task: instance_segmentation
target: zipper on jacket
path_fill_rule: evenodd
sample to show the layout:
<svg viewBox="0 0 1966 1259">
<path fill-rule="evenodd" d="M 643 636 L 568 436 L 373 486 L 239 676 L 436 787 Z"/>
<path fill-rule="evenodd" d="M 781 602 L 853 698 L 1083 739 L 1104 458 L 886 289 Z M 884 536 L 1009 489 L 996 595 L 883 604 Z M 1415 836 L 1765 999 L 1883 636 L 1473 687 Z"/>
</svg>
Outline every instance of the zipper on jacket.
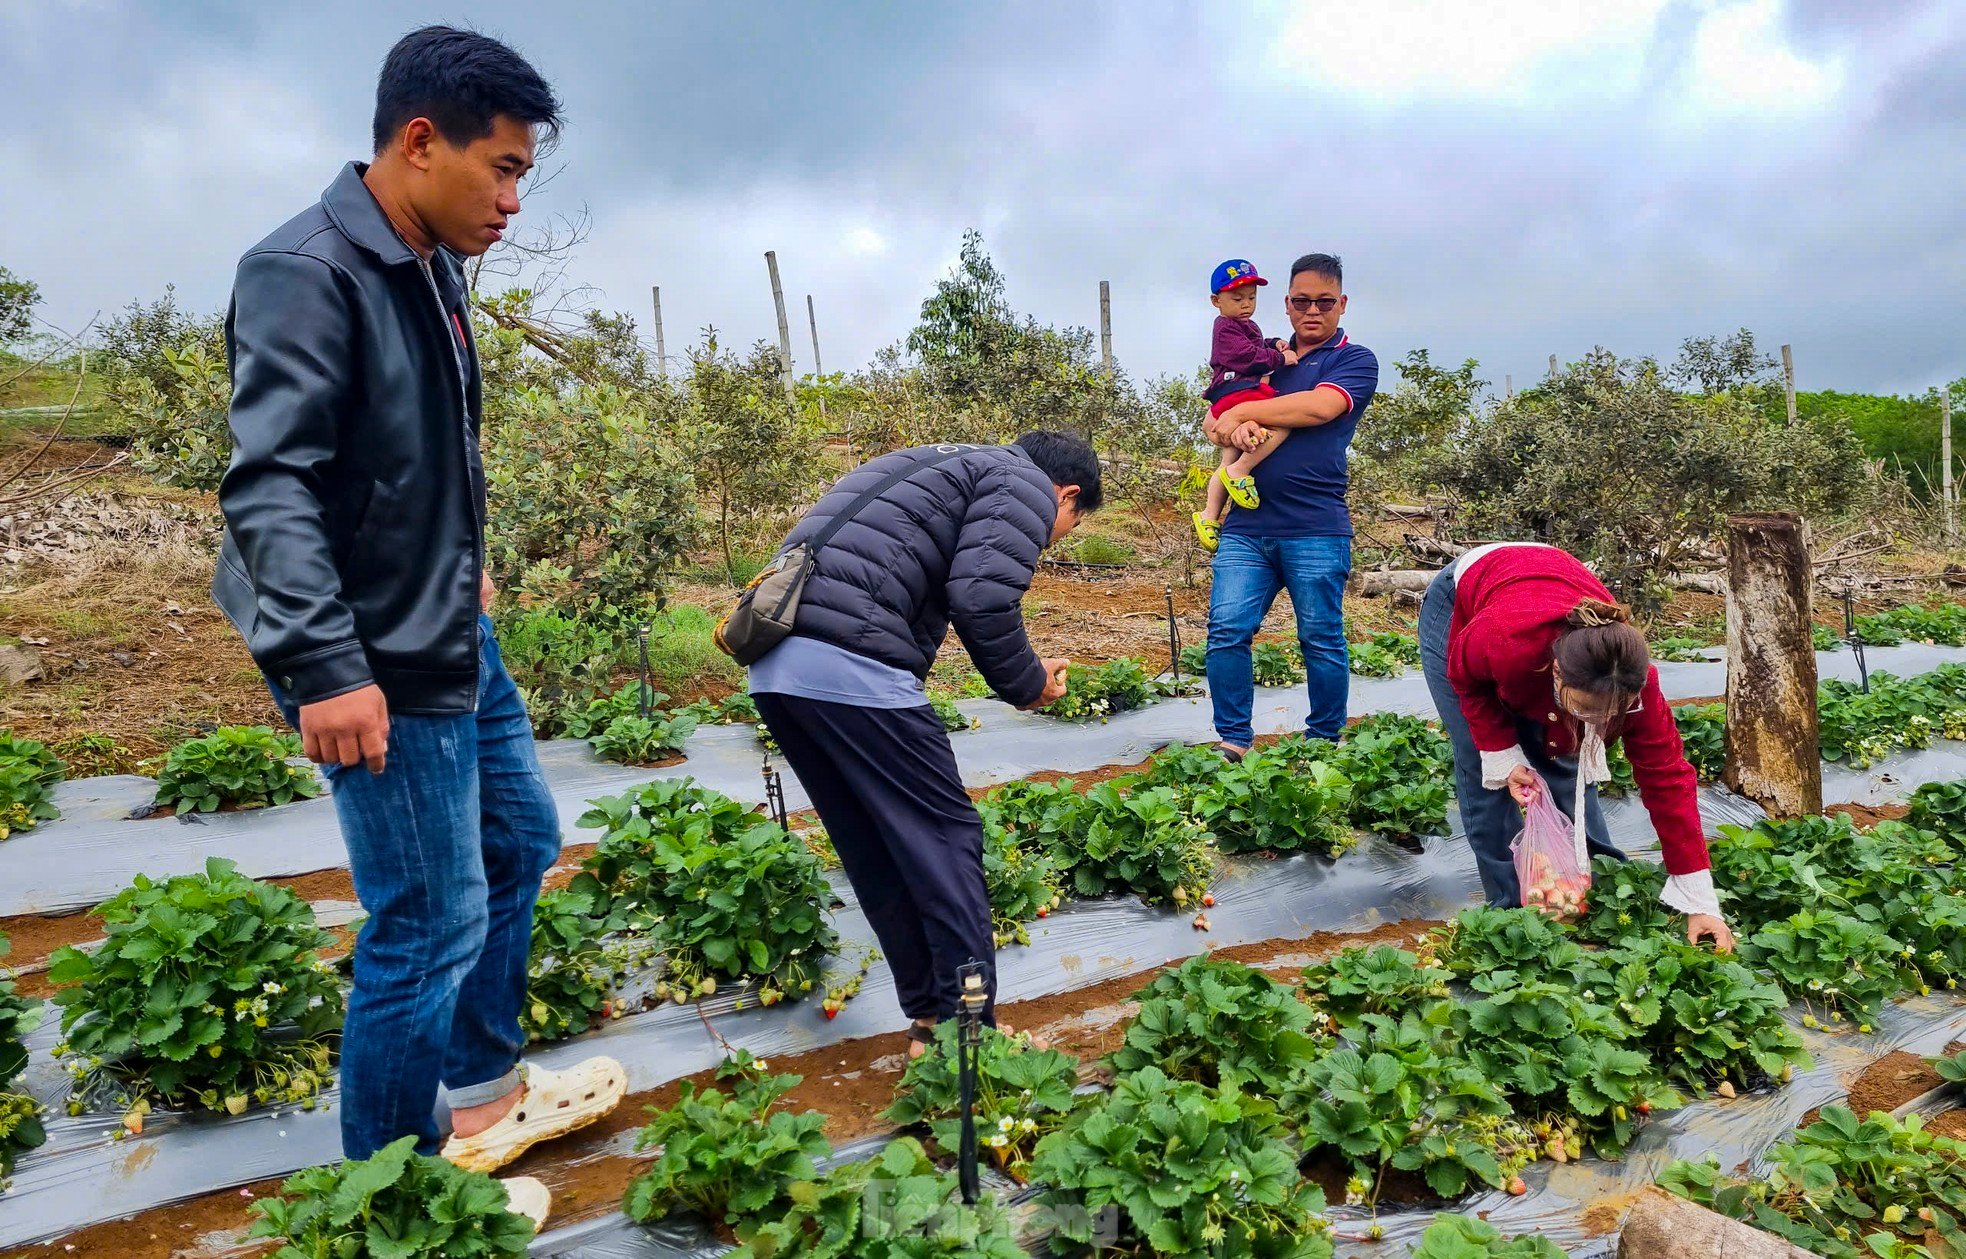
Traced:
<svg viewBox="0 0 1966 1259">
<path fill-rule="evenodd" d="M 452 348 L 460 404 L 457 431 L 462 440 L 466 474 L 470 477 L 472 466 L 471 434 L 469 429 L 468 370 L 467 346 L 456 339 L 463 334 L 461 328 L 454 326 L 434 277 L 434 270 L 429 260 L 417 255 L 418 266 L 432 295 L 444 339 Z M 470 503 L 476 566 L 479 570 L 480 582 L 474 585 L 473 599 L 481 587 L 485 568 L 485 544 L 482 524 L 474 503 Z M 478 615 L 471 618 L 473 644 L 470 653 L 474 660 L 480 655 L 477 639 Z M 482 689 L 482 685 L 473 687 L 473 710 Z M 476 494 L 474 485 L 467 488 L 467 494 Z"/>
</svg>

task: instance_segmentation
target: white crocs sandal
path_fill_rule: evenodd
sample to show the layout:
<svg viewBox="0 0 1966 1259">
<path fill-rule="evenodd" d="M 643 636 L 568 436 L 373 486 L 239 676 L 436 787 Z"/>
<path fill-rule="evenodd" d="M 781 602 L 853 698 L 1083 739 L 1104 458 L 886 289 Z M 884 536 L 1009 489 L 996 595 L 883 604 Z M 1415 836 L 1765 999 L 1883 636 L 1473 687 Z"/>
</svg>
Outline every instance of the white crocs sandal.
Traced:
<svg viewBox="0 0 1966 1259">
<path fill-rule="evenodd" d="M 551 1202 L 550 1192 L 542 1181 L 531 1177 L 514 1177 L 498 1181 L 508 1192 L 508 1211 L 525 1217 L 533 1221 L 535 1234 L 542 1230 L 550 1212 Z"/>
<path fill-rule="evenodd" d="M 560 1137 L 599 1120 L 617 1107 L 627 1092 L 627 1076 L 621 1064 L 612 1058 L 596 1056 L 560 1073 L 536 1066 L 525 1067 L 525 1093 L 511 1111 L 486 1130 L 469 1137 L 453 1136 L 443 1148 L 442 1157 L 467 1171 L 492 1172 L 511 1163 L 535 1144 Z"/>
</svg>

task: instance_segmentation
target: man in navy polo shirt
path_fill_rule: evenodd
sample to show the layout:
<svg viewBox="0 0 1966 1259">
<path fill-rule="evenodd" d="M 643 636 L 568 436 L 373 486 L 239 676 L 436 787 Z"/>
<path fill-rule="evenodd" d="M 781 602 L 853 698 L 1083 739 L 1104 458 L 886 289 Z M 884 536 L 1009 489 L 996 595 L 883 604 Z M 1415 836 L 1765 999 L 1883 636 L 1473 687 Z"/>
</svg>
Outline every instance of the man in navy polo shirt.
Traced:
<svg viewBox="0 0 1966 1259">
<path fill-rule="evenodd" d="M 1261 506 L 1229 514 L 1214 561 L 1208 638 L 1207 672 L 1220 748 L 1236 760 L 1252 746 L 1252 641 L 1280 590 L 1289 589 L 1306 666 L 1309 703 L 1305 732 L 1311 737 L 1337 739 L 1348 716 L 1349 665 L 1341 598 L 1350 571 L 1352 530 L 1347 507 L 1347 451 L 1358 421 L 1377 389 L 1378 363 L 1371 351 L 1350 341 L 1339 324 L 1346 307 L 1340 259 L 1328 254 L 1306 254 L 1293 264 L 1286 302 L 1298 363 L 1275 370 L 1269 381 L 1279 396 L 1245 403 L 1208 422 L 1207 437 L 1219 446 L 1250 450 L 1272 437 L 1266 429 L 1296 430 L 1254 470 Z"/>
</svg>

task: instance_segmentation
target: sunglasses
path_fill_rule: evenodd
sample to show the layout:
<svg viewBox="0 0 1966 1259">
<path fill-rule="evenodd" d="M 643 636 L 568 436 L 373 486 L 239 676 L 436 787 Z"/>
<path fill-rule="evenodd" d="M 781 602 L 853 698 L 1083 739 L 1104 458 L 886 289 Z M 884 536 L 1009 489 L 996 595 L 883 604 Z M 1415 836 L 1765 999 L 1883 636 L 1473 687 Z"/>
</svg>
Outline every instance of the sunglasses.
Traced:
<svg viewBox="0 0 1966 1259">
<path fill-rule="evenodd" d="M 1301 295 L 1294 295 L 1286 298 L 1286 304 L 1293 310 L 1300 312 L 1308 312 L 1314 308 L 1321 312 L 1329 312 L 1337 306 L 1340 299 L 1331 297 L 1319 297 L 1315 298 Z"/>
</svg>

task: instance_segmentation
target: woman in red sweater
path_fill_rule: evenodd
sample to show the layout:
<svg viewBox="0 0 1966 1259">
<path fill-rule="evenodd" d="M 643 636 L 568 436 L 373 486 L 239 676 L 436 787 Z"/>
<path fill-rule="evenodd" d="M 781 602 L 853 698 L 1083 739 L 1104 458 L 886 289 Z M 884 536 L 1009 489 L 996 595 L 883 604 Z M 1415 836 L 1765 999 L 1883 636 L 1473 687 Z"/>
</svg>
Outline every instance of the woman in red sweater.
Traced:
<svg viewBox="0 0 1966 1259">
<path fill-rule="evenodd" d="M 1688 941 L 1710 936 L 1722 949 L 1732 949 L 1733 937 L 1721 916 L 1697 804 L 1697 775 L 1686 760 L 1672 711 L 1663 696 L 1643 638 L 1597 578 L 1575 558 L 1552 546 L 1506 542 L 1472 549 L 1432 582 L 1424 599 L 1419 626 L 1424 674 L 1454 749 L 1457 799 L 1489 904 L 1515 907 L 1522 900 L 1509 848 L 1523 821 L 1516 805 L 1533 797 L 1532 769 L 1541 775 L 1564 814 L 1579 820 L 1592 853 L 1624 858 L 1610 840 L 1595 786 L 1609 778 L 1605 745 L 1621 740 L 1643 801 L 1658 834 L 1668 878 L 1661 902 L 1685 914 Z"/>
</svg>

